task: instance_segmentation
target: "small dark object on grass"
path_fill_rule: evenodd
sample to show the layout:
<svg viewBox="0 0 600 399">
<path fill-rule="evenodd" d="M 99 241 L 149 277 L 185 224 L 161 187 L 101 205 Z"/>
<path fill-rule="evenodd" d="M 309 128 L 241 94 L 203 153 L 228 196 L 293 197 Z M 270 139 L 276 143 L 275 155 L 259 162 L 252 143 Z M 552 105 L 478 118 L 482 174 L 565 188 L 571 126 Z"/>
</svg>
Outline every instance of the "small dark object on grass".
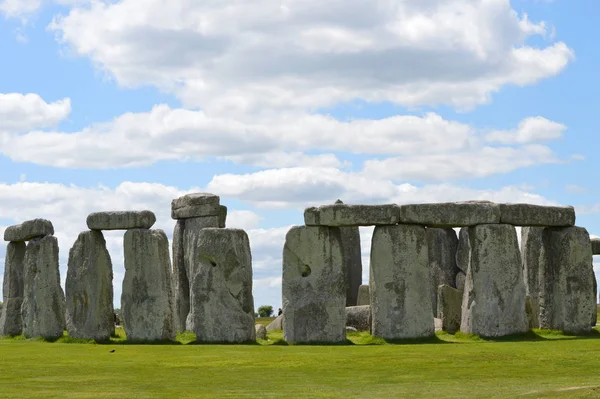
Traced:
<svg viewBox="0 0 600 399">
<path fill-rule="evenodd" d="M 114 349 L 109 351 L 111 353 L 113 353 L 117 350 Z"/>
</svg>

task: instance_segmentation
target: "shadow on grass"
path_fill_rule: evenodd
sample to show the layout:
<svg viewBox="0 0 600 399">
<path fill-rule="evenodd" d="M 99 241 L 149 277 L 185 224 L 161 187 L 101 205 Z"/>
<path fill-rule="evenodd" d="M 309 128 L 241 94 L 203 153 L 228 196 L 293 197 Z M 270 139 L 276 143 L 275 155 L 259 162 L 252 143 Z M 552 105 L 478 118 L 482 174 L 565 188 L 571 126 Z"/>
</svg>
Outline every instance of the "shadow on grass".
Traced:
<svg viewBox="0 0 600 399">
<path fill-rule="evenodd" d="M 255 341 L 236 342 L 214 341 L 200 341 L 196 340 L 191 342 L 187 343 L 187 345 L 230 345 L 235 346 L 239 345 L 248 346 L 262 346 L 259 342 Z"/>
</svg>

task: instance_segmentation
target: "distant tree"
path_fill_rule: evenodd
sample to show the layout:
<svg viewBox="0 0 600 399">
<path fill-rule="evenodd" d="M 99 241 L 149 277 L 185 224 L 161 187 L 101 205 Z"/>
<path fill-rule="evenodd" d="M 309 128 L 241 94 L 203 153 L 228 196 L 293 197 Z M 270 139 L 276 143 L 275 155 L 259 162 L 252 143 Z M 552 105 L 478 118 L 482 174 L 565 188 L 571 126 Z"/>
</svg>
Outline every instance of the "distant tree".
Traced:
<svg viewBox="0 0 600 399">
<path fill-rule="evenodd" d="M 271 317 L 273 314 L 273 307 L 269 305 L 263 305 L 258 308 L 258 313 L 259 317 Z"/>
</svg>

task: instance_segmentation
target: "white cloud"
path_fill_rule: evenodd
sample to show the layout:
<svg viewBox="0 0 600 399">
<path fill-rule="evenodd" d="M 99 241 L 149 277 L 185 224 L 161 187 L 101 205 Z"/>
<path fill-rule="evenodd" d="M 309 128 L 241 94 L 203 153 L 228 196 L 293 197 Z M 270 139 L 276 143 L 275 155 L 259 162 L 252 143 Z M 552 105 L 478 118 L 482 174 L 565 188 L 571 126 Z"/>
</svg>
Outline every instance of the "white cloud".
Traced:
<svg viewBox="0 0 600 399">
<path fill-rule="evenodd" d="M 67 117 L 71 111 L 71 106 L 70 99 L 66 98 L 50 103 L 43 100 L 39 95 L 31 93 L 27 94 L 13 93 L 0 93 L 0 133 L 15 132 L 24 132 L 32 129 L 52 127 Z"/>
<path fill-rule="evenodd" d="M 490 142 L 496 142 L 504 144 L 509 144 L 518 143 L 522 144 L 537 141 L 557 139 L 561 137 L 566 129 L 566 125 L 551 121 L 542 117 L 531 117 L 523 120 L 519 123 L 518 129 L 510 131 L 495 131 L 491 132 L 486 136 L 486 140 Z"/>
</svg>

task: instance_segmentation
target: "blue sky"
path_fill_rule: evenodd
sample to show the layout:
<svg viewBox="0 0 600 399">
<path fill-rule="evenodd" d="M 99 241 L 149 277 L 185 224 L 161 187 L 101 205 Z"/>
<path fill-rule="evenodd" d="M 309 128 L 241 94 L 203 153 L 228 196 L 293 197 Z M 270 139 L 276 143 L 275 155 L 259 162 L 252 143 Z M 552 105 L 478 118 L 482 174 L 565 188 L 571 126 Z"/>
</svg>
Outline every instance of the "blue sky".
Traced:
<svg viewBox="0 0 600 399">
<path fill-rule="evenodd" d="M 53 220 L 61 249 L 61 275 L 64 280 L 68 250 L 84 226 L 87 213 L 101 210 L 152 209 L 157 215 L 157 225 L 171 235 L 170 200 L 187 192 L 208 191 L 218 194 L 230 209 L 228 225 L 248 230 L 253 250 L 255 304 L 281 305 L 281 251 L 288 226 L 302 223 L 302 208 L 343 199 L 346 203 L 429 202 L 477 199 L 577 206 L 577 224 L 600 236 L 600 190 L 595 183 L 600 172 L 593 153 L 600 144 L 598 118 L 600 81 L 596 73 L 600 56 L 594 39 L 599 2 L 473 0 L 379 1 L 258 0 L 247 6 L 228 0 L 215 4 L 186 0 L 168 1 L 0 0 L 0 223 L 6 226 L 39 216 Z M 115 304 L 119 303 L 122 274 L 122 233 L 106 234 L 115 269 Z M 362 229 L 364 280 L 368 269 L 370 229 Z"/>
</svg>

